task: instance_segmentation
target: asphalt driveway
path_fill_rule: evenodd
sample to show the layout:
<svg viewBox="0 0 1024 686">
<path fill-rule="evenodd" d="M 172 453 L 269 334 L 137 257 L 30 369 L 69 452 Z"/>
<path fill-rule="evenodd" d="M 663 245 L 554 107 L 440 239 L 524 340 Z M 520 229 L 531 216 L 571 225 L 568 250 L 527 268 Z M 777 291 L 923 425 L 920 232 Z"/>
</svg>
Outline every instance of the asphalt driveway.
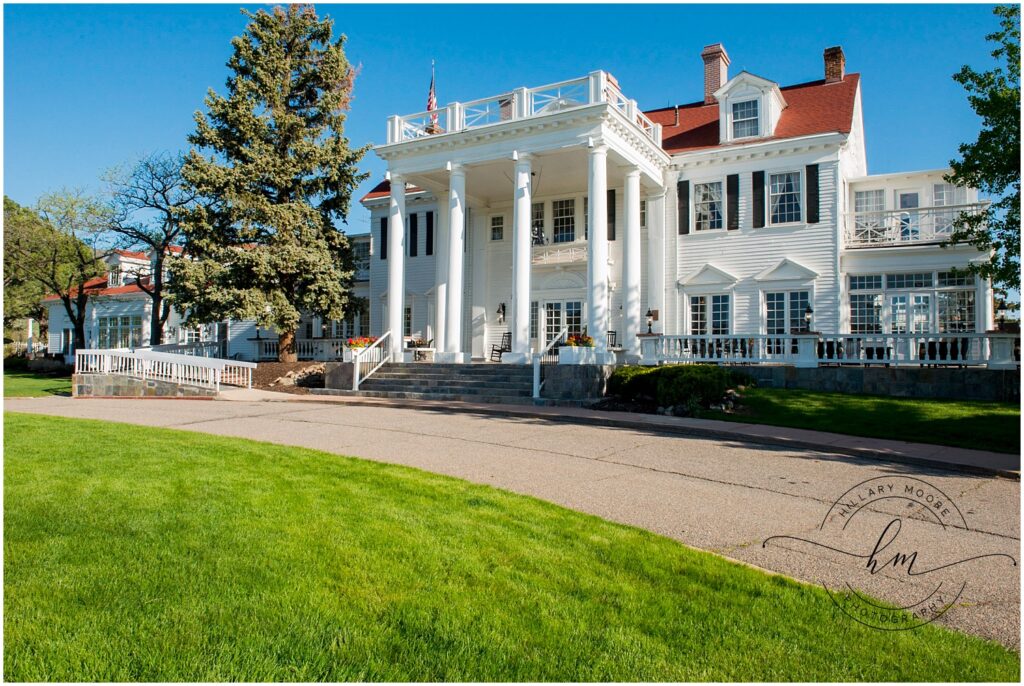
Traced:
<svg viewBox="0 0 1024 686">
<path fill-rule="evenodd" d="M 670 435 L 650 431 L 577 425 L 543 419 L 487 416 L 464 412 L 304 403 L 149 400 L 81 400 L 54 398 L 6 398 L 5 410 L 117 421 L 261 440 L 411 466 L 499 487 L 663 534 L 691 546 L 803 580 L 839 589 L 854 578 L 858 588 L 898 605 L 911 605 L 937 586 L 953 605 L 935 621 L 1020 648 L 1020 570 L 1007 556 L 1020 561 L 1020 481 L 812 451 Z M 837 533 L 821 529 L 830 507 L 851 488 L 872 479 L 883 485 L 919 480 L 954 505 L 957 522 L 945 521 L 909 498 L 882 500 L 863 510 L 855 526 Z M 868 553 L 894 518 L 903 522 L 899 540 L 878 556 L 875 574 L 864 575 L 865 560 L 851 557 L 852 552 Z M 896 553 L 917 553 L 917 574 L 908 574 L 906 564 L 884 564 Z M 838 612 L 822 618 L 823 622 L 854 621 Z"/>
</svg>

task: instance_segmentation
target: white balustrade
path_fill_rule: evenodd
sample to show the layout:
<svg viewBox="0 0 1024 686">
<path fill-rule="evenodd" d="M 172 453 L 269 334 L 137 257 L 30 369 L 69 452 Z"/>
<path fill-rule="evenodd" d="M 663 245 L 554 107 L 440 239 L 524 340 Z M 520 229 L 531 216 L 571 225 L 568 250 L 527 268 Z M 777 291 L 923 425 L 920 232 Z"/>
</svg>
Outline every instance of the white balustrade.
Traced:
<svg viewBox="0 0 1024 686">
<path fill-rule="evenodd" d="M 370 376 L 385 363 L 391 360 L 392 356 L 391 346 L 389 342 L 392 332 L 388 331 L 367 347 L 354 349 L 352 357 L 353 367 L 353 378 L 352 391 L 358 391 L 360 384 Z"/>
<path fill-rule="evenodd" d="M 986 210 L 989 203 L 974 203 L 972 204 L 852 213 L 846 215 L 845 228 L 845 245 L 849 248 L 874 247 L 910 244 L 942 242 L 949 239 L 960 220 L 961 215 L 976 215 Z"/>
<path fill-rule="evenodd" d="M 156 351 L 149 349 L 125 350 L 86 349 L 75 352 L 75 374 L 97 373 L 127 376 L 143 379 L 153 379 L 219 390 L 221 384 L 251 388 L 252 369 L 256 367 L 254 363 Z"/>
</svg>

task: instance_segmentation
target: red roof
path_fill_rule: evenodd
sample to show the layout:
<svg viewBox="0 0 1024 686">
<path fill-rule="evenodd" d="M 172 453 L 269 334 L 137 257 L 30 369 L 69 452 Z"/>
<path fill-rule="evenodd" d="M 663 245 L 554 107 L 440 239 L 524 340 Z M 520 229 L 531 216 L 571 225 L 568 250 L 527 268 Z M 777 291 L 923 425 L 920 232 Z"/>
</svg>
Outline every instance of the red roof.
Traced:
<svg viewBox="0 0 1024 686">
<path fill-rule="evenodd" d="M 117 254 L 123 257 L 134 259 L 145 260 L 149 260 L 148 256 L 145 252 L 133 251 L 121 250 L 120 249 L 113 251 Z"/>
<path fill-rule="evenodd" d="M 182 254 L 184 249 L 182 246 L 175 245 L 171 245 L 167 247 L 167 252 L 174 254 Z"/>
<path fill-rule="evenodd" d="M 90 297 L 101 296 L 109 296 L 127 294 L 144 293 L 137 282 L 117 287 L 107 287 L 108 280 L 107 277 L 96 277 L 85 282 L 85 290 Z M 55 294 L 51 294 L 44 297 L 42 301 L 55 301 L 61 299 Z M 77 293 L 77 289 L 71 289 L 71 296 L 74 297 Z"/>
<path fill-rule="evenodd" d="M 361 199 L 360 202 L 388 196 L 390 195 L 390 181 L 386 179 L 378 184 Z M 422 192 L 423 189 L 411 185 L 407 187 L 407 193 L 418 192 Z"/>
<path fill-rule="evenodd" d="M 854 105 L 860 74 L 847 74 L 843 80 L 829 83 L 822 80 L 780 88 L 787 103 L 776 126 L 774 136 L 757 140 L 774 140 L 826 133 L 849 133 L 852 126 Z M 672 107 L 644 112 L 652 121 L 662 125 L 662 146 L 668 154 L 719 146 L 719 105 L 699 102 L 678 106 L 679 124 L 675 124 L 677 107 Z"/>
</svg>

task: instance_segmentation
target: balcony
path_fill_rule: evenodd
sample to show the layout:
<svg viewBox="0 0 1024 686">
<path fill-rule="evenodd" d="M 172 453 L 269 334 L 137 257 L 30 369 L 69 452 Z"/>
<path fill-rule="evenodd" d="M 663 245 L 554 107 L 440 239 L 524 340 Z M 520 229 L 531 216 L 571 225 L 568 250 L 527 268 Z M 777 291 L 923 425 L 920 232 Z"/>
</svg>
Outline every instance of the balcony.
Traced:
<svg viewBox="0 0 1024 686">
<path fill-rule="evenodd" d="M 941 243 L 949 239 L 955 228 L 961 215 L 976 215 L 986 211 L 988 203 L 971 204 L 852 213 L 846 215 L 844 225 L 844 244 L 847 249 L 890 247 Z"/>
<path fill-rule="evenodd" d="M 533 245 L 532 250 L 532 265 L 537 266 L 556 265 L 583 262 L 587 261 L 587 243 L 566 243 L 550 245 Z"/>
<path fill-rule="evenodd" d="M 457 102 L 433 110 L 402 116 L 395 115 L 388 119 L 387 143 L 391 144 L 486 127 L 513 121 L 542 117 L 592 105 L 605 104 L 618 111 L 644 135 L 657 145 L 661 146 L 661 126 L 655 124 L 639 110 L 636 101 L 625 97 L 612 76 L 601 70 L 584 77 L 532 88 L 520 88 L 513 91 L 464 103 Z"/>
</svg>

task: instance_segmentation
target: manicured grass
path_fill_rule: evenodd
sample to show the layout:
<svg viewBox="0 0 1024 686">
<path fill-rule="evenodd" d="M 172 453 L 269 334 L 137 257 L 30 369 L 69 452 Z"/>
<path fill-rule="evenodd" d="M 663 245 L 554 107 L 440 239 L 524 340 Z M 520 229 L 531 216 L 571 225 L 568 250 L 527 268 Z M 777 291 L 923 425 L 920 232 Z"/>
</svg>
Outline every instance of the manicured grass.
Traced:
<svg viewBox="0 0 1024 686">
<path fill-rule="evenodd" d="M 653 534 L 499 490 L 419 471 L 270 444 L 110 423 L 9 414 L 5 416 L 4 525 L 4 676 L 9 680 L 884 680 L 1019 680 L 1019 655 L 994 644 L 932 626 L 906 632 L 878 632 L 837 615 L 823 590 L 734 564 Z"/>
<path fill-rule="evenodd" d="M 861 436 L 971 448 L 1010 453 L 1020 453 L 1020 405 L 1011 403 L 912 399 L 762 388 L 749 388 L 742 393 L 741 413 L 706 412 L 707 418 L 818 430 Z"/>
<path fill-rule="evenodd" d="M 42 397 L 52 395 L 71 395 L 71 376 L 44 374 L 29 371 L 23 366 L 11 364 L 5 360 L 3 377 L 4 397 Z"/>
</svg>

